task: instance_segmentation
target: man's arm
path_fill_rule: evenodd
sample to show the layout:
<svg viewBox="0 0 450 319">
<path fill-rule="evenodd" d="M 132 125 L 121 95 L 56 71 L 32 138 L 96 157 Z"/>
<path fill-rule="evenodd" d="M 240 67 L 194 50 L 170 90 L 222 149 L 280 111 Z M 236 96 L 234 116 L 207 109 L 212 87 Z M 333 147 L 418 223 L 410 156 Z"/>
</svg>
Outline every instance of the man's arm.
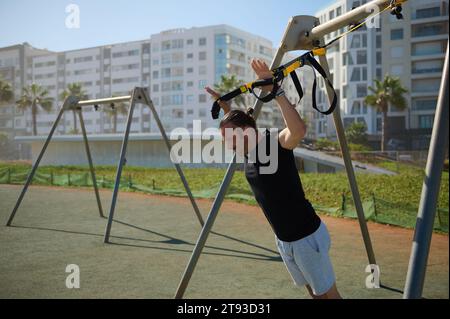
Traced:
<svg viewBox="0 0 450 319">
<path fill-rule="evenodd" d="M 229 103 L 223 101 L 219 101 L 219 105 L 223 110 L 225 115 L 231 111 L 231 107 Z M 220 94 L 216 92 L 209 87 L 205 87 L 206 91 L 216 100 L 220 97 Z"/>
<path fill-rule="evenodd" d="M 295 149 L 306 134 L 306 125 L 295 108 L 285 96 L 278 96 L 276 100 L 285 122 L 286 127 L 279 135 L 279 139 L 280 143 L 283 148 L 292 150 Z M 272 73 L 266 63 L 260 60 L 253 60 L 251 64 L 252 68 L 260 79 L 263 79 L 272 77 Z M 272 91 L 272 86 L 263 87 L 263 91 Z"/>
<path fill-rule="evenodd" d="M 284 95 L 276 98 L 279 107 L 285 122 L 286 128 L 279 134 L 279 138 L 281 146 L 286 149 L 292 150 L 296 148 L 299 144 L 306 134 L 307 129 L 305 123 L 295 108 Z"/>
</svg>

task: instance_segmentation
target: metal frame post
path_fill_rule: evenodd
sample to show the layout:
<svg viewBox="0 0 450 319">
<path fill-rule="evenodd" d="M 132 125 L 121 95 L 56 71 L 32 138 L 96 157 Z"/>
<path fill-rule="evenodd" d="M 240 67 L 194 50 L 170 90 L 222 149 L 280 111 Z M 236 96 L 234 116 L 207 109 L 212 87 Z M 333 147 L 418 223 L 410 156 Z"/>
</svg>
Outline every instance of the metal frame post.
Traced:
<svg viewBox="0 0 450 319">
<path fill-rule="evenodd" d="M 422 297 L 423 290 L 430 248 L 434 225 L 441 182 L 442 172 L 447 148 L 448 150 L 449 118 L 449 46 L 447 46 L 447 51 L 445 61 L 439 98 L 437 106 L 435 119 L 426 170 L 426 176 L 424 181 L 414 237 L 404 292 L 404 299 L 418 299 Z"/>
<path fill-rule="evenodd" d="M 204 221 L 193 195 L 186 178 L 181 167 L 179 163 L 173 163 L 178 173 L 189 198 L 194 209 L 194 211 L 198 219 L 201 226 L 204 227 Z M 152 101 L 144 89 L 143 94 L 146 104 L 150 109 L 153 115 L 159 129 L 167 147 L 170 155 L 172 151 L 172 147 L 169 139 L 167 135 L 164 127 L 161 121 Z"/>
<path fill-rule="evenodd" d="M 116 174 L 115 184 L 112 196 L 110 211 L 104 237 L 104 243 L 109 243 L 110 236 L 112 224 L 114 217 L 115 208 L 117 201 L 120 185 L 123 168 L 125 164 L 126 159 L 125 159 L 131 127 L 133 118 L 134 110 L 138 93 L 138 89 L 135 89 L 132 94 L 130 101 L 130 105 L 126 129 L 122 145 L 121 152 Z M 142 96 L 140 96 L 140 100 L 142 101 Z"/>
<path fill-rule="evenodd" d="M 340 112 L 340 104 L 338 106 L 333 114 L 333 118 L 337 135 L 341 150 L 351 191 L 353 198 L 363 240 L 370 265 L 377 265 L 375 256 L 366 220 L 359 190 L 351 157 Z M 320 56 L 319 61 L 322 67 L 330 78 L 329 68 L 326 56 Z M 326 87 L 329 102 L 331 103 L 333 98 L 333 93 L 330 87 Z"/>
<path fill-rule="evenodd" d="M 205 224 L 201 232 L 187 266 L 184 272 L 175 294 L 175 299 L 179 299 L 183 298 L 185 292 L 206 243 L 220 209 L 237 168 L 236 155 L 234 155 L 233 159 L 229 166 L 214 202 Z M 272 70 L 280 65 L 285 52 L 282 44 L 278 49 L 270 67 Z M 259 100 L 255 103 L 254 110 L 255 108 L 254 115 L 255 119 L 258 118 L 262 108 L 263 103 Z"/>
<path fill-rule="evenodd" d="M 100 217 L 104 218 L 100 195 L 99 194 L 95 172 L 92 158 L 89 146 L 84 120 L 82 113 L 82 109 L 80 106 L 77 111 L 79 116 L 80 124 L 84 141 L 87 158 L 89 163 L 90 171 L 97 203 L 99 211 Z"/>
<path fill-rule="evenodd" d="M 135 104 L 138 103 L 148 106 L 152 113 L 156 122 L 170 154 L 172 146 L 152 101 L 148 95 L 146 89 L 142 88 L 135 88 L 131 97 L 126 132 L 123 140 L 121 154 L 117 171 L 110 211 L 104 237 L 104 243 L 110 243 L 111 230 L 119 191 L 120 187 L 120 183 L 123 167 L 126 163 L 126 155 L 129 138 L 133 116 Z M 179 164 L 175 164 L 175 167 L 192 204 L 195 213 L 202 227 L 205 224 L 197 204 L 181 167 Z"/>
<path fill-rule="evenodd" d="M 32 169 L 28 176 L 25 184 L 22 190 L 13 210 L 7 222 L 6 226 L 11 226 L 11 225 L 19 207 L 20 207 L 22 201 L 28 189 L 28 188 L 32 181 L 41 161 L 57 127 L 62 116 L 65 110 L 64 107 L 62 107 L 52 128 L 36 161 L 32 168 Z"/>
<path fill-rule="evenodd" d="M 21 192 L 13 210 L 7 222 L 6 226 L 11 226 L 12 222 L 31 183 L 52 138 L 65 111 L 73 111 L 77 113 L 80 120 L 82 131 L 83 139 L 88 160 L 95 193 L 100 216 L 104 218 L 102 206 L 97 184 L 95 172 L 87 136 L 84 120 L 82 113 L 82 107 L 97 104 L 104 104 L 108 101 L 122 101 L 125 97 L 109 99 L 104 99 L 93 101 L 86 101 L 80 102 L 79 98 L 72 96 L 67 97 L 62 106 L 40 153 L 33 167 Z"/>
</svg>

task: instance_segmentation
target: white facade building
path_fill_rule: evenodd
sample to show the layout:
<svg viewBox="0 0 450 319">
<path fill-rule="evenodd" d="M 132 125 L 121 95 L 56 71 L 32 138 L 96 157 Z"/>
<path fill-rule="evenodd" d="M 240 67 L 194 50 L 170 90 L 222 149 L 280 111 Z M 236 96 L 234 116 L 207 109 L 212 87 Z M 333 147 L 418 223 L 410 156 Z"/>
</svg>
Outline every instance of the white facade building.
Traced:
<svg viewBox="0 0 450 319">
<path fill-rule="evenodd" d="M 38 84 L 47 89 L 54 100 L 54 107 L 50 113 L 40 110 L 37 120 L 38 135 L 47 135 L 63 102 L 60 96 L 70 83 L 80 83 L 90 99 L 127 95 L 135 87 L 143 87 L 148 89 L 167 132 L 179 127 L 193 129 L 193 120 L 201 120 L 203 128 L 217 127 L 218 123 L 211 119 L 212 100 L 203 88 L 208 85 L 213 86 L 220 81 L 220 76 L 234 74 L 242 82 L 252 80 L 256 77 L 249 64 L 252 58 L 260 58 L 270 63 L 273 56 L 272 43 L 266 39 L 226 25 L 218 25 L 198 28 L 170 30 L 156 34 L 145 40 L 56 53 L 47 51 L 42 55 L 30 57 L 24 68 L 24 79 L 21 85 L 15 85 L 16 100 L 20 95 L 23 85 Z M 84 118 L 88 133 L 93 134 L 114 133 L 112 119 L 101 109 L 97 112 L 93 109 L 85 109 Z M 135 110 L 131 133 L 156 133 L 158 129 L 148 108 L 138 105 Z M 15 114 L 15 130 L 21 130 L 25 134 L 31 134 L 31 110 L 23 114 Z M 66 112 L 56 133 L 61 135 L 74 133 L 74 115 L 70 112 Z M 260 124 L 273 126 L 272 108 L 268 107 L 262 112 Z M 123 132 L 126 124 L 126 116 L 118 115 L 117 132 Z M 5 53 L 0 49 L 0 61 L 4 60 Z M 252 97 L 248 96 L 248 104 L 252 105 Z M 14 102 L 9 106 L 14 110 Z"/>
<path fill-rule="evenodd" d="M 372 108 L 365 105 L 364 98 L 369 94 L 368 87 L 373 85 L 374 79 L 382 79 L 388 74 L 400 78 L 403 86 L 409 91 L 406 95 L 409 109 L 400 112 L 391 107 L 389 113 L 391 130 L 390 135 L 404 140 L 407 148 L 418 149 L 427 148 L 431 133 L 448 37 L 448 0 L 410 0 L 403 5 L 404 20 L 398 20 L 388 12 L 381 16 L 379 28 L 362 28 L 339 40 L 337 44 L 328 50 L 327 55 L 335 85 L 340 97 L 339 102 L 344 125 L 347 126 L 356 121 L 365 123 L 372 141 L 380 140 L 381 128 L 381 115 Z M 366 0 L 340 0 L 315 14 L 321 23 L 325 22 L 366 3 Z M 316 114 L 316 136 L 334 138 L 336 134 L 331 116 L 327 118 Z M 327 104 L 325 89 L 322 83 L 318 101 Z M 327 36 L 325 41 L 330 41 L 344 31 L 342 29 Z"/>
</svg>

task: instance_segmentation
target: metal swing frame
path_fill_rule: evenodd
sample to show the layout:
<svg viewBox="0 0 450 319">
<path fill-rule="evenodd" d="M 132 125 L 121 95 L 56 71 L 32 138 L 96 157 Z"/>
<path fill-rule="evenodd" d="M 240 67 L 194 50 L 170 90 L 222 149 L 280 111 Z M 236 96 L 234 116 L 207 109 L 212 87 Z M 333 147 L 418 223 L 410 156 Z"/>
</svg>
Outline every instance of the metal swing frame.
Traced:
<svg viewBox="0 0 450 319">
<path fill-rule="evenodd" d="M 151 111 L 170 154 L 172 146 L 157 112 L 145 88 L 135 88 L 130 96 L 126 96 L 92 100 L 81 101 L 77 97 L 71 96 L 65 100 L 60 110 L 49 134 L 27 178 L 27 180 L 22 190 L 6 225 L 11 226 L 15 216 L 32 181 L 42 159 L 63 115 L 67 111 L 73 111 L 77 112 L 79 118 L 86 152 L 100 216 L 100 217 L 105 218 L 98 189 L 94 167 L 83 116 L 83 108 L 102 105 L 109 105 L 113 108 L 115 103 L 129 102 L 130 105 L 127 120 L 126 128 L 123 139 L 119 162 L 117 169 L 111 204 L 104 236 L 104 243 L 109 243 L 110 239 L 115 210 L 119 194 L 120 184 L 123 168 L 126 164 L 126 155 L 134 112 L 136 104 L 142 104 L 148 106 Z M 182 169 L 178 163 L 174 163 L 176 169 L 190 200 L 197 218 L 202 227 L 204 222 L 201 214 Z"/>
</svg>

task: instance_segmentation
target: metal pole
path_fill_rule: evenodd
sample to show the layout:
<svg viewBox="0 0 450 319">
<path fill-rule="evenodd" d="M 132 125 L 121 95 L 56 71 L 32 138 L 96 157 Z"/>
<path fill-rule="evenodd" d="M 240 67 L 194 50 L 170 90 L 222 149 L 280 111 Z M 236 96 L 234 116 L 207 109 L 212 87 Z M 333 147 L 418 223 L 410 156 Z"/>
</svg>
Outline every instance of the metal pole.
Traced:
<svg viewBox="0 0 450 319">
<path fill-rule="evenodd" d="M 377 265 L 366 220 L 357 182 L 349 150 L 344 128 L 340 114 L 339 104 L 333 114 L 333 118 L 337 135 L 340 145 L 344 163 L 346 168 L 347 175 L 354 202 L 365 247 L 370 265 Z M 320 56 L 318 60 L 332 82 L 329 72 L 329 68 L 326 56 Z M 330 87 L 326 86 L 328 98 L 331 104 L 333 97 L 333 93 Z"/>
<path fill-rule="evenodd" d="M 237 168 L 236 159 L 236 154 L 229 166 L 214 202 L 205 224 L 202 230 L 192 254 L 176 292 L 175 299 L 179 299 L 183 298 L 185 292 L 207 240 L 225 197 L 227 191 L 230 185 L 235 172 Z M 271 65 L 272 70 L 280 65 L 284 55 L 283 45 L 281 45 L 274 58 Z M 261 111 L 263 104 L 259 99 L 255 104 L 254 109 L 255 107 L 254 116 L 257 119 Z"/>
<path fill-rule="evenodd" d="M 93 100 L 80 101 L 78 104 L 79 107 L 89 106 L 96 105 L 115 103 L 125 102 L 129 102 L 132 97 L 130 96 L 125 96 L 121 97 L 118 97 L 108 98 Z"/>
<path fill-rule="evenodd" d="M 7 222 L 6 226 L 11 226 L 12 222 L 29 186 L 31 183 L 39 165 L 46 150 L 56 130 L 60 120 L 64 112 L 66 107 L 66 103 L 70 103 L 67 98 L 57 117 L 40 153 L 30 173 L 18 199 L 14 208 Z"/>
<path fill-rule="evenodd" d="M 366 18 L 372 14 L 374 10 L 383 10 L 390 5 L 391 0 L 375 0 L 367 3 L 345 13 L 329 21 L 315 27 L 311 31 L 308 36 L 313 40 L 321 40 L 325 35 L 347 26 L 352 23 L 358 22 Z M 397 1 L 397 3 L 402 3 L 407 1 L 405 0 L 401 1 Z"/>
<path fill-rule="evenodd" d="M 176 169 L 178 173 L 186 191 L 193 207 L 196 215 L 202 227 L 204 226 L 204 221 L 196 202 L 190 188 L 186 178 L 181 167 L 178 163 L 174 163 Z M 149 107 L 151 111 L 158 126 L 162 136 L 168 149 L 169 153 L 171 153 L 172 146 L 167 135 L 164 127 L 161 121 L 152 101 L 149 97 L 147 93 L 143 91 L 144 100 Z"/>
<path fill-rule="evenodd" d="M 113 219 L 119 191 L 122 172 L 126 159 L 125 159 L 128 143 L 131 127 L 133 119 L 134 110 L 137 97 L 137 93 L 138 89 L 134 89 L 130 102 L 130 106 L 127 123 L 126 129 L 122 145 L 121 153 L 118 165 L 116 176 L 115 184 L 113 192 L 111 204 L 110 211 L 104 237 L 104 243 L 109 243 L 109 241 Z"/>
<path fill-rule="evenodd" d="M 442 79 L 441 87 L 437 107 L 426 171 L 426 176 L 423 185 L 421 200 L 419 208 L 414 238 L 405 287 L 404 299 L 418 299 L 422 297 L 424 283 L 431 241 L 432 237 L 441 181 L 443 166 L 448 145 L 449 113 L 449 48 L 447 45 L 447 50 Z"/>
<path fill-rule="evenodd" d="M 97 202 L 99 211 L 100 217 L 104 218 L 106 216 L 104 216 L 100 197 L 98 189 L 96 177 L 94 167 L 90 150 L 86 131 L 84 120 L 82 113 L 82 108 L 78 108 L 78 113 L 80 121 L 80 127 L 81 125 L 86 152 L 90 168 L 90 171 L 94 189 Z"/>
</svg>

